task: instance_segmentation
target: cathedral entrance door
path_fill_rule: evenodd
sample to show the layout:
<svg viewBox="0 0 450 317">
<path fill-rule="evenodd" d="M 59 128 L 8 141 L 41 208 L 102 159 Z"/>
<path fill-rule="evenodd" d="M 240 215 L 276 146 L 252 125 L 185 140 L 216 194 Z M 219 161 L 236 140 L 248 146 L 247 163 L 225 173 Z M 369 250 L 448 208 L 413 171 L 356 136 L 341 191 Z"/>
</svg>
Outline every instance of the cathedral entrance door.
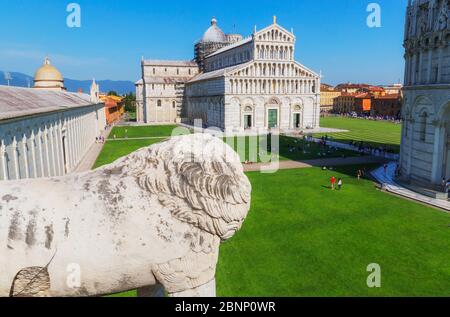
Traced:
<svg viewBox="0 0 450 317">
<path fill-rule="evenodd" d="M 244 115 L 244 127 L 245 129 L 249 129 L 252 128 L 252 115 Z"/>
<path fill-rule="evenodd" d="M 269 109 L 268 112 L 268 127 L 269 129 L 273 128 L 277 128 L 278 126 L 278 110 L 276 109 Z"/>
<path fill-rule="evenodd" d="M 296 129 L 300 128 L 300 124 L 301 120 L 300 113 L 295 113 L 294 116 L 294 128 Z"/>
</svg>

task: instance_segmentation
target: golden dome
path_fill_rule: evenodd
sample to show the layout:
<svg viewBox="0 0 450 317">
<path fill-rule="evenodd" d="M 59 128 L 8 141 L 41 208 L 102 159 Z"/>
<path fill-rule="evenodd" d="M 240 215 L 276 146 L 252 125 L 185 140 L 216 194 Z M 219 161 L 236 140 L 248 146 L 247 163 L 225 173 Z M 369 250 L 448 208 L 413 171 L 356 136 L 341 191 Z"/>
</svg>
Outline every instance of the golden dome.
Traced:
<svg viewBox="0 0 450 317">
<path fill-rule="evenodd" d="M 60 72 L 52 65 L 51 66 L 50 59 L 46 58 L 43 65 L 36 71 L 34 78 L 34 88 L 55 89 L 64 89 L 64 80 Z"/>
</svg>

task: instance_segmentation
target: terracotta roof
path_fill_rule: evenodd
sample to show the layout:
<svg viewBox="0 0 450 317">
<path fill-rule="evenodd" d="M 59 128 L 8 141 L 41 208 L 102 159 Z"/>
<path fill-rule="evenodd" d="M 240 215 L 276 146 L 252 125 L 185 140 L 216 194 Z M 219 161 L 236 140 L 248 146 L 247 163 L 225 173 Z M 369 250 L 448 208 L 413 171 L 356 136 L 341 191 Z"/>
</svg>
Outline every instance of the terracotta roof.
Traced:
<svg viewBox="0 0 450 317">
<path fill-rule="evenodd" d="M 399 99 L 400 95 L 401 94 L 387 94 L 383 96 L 374 96 L 374 99 L 381 99 L 385 100 L 392 99 Z"/>
<path fill-rule="evenodd" d="M 360 94 L 356 94 L 355 97 L 355 98 L 360 99 L 370 99 L 371 97 L 372 96 L 368 93 L 358 93 Z"/>
<path fill-rule="evenodd" d="M 368 89 L 371 91 L 375 91 L 382 92 L 384 91 L 384 88 L 377 86 L 370 86 Z"/>
</svg>

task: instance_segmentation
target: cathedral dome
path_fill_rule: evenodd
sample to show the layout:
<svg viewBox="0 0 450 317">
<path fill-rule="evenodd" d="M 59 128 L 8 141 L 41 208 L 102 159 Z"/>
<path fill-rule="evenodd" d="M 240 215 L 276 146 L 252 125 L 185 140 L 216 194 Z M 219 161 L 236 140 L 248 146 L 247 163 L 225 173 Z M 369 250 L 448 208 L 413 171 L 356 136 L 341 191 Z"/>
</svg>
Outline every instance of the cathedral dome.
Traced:
<svg viewBox="0 0 450 317">
<path fill-rule="evenodd" d="M 62 76 L 60 72 L 52 65 L 51 66 L 50 59 L 46 58 L 43 65 L 36 71 L 34 78 L 34 88 L 55 89 L 64 89 L 64 81 Z"/>
<path fill-rule="evenodd" d="M 225 43 L 227 42 L 227 38 L 224 32 L 217 26 L 217 21 L 214 17 L 211 21 L 211 25 L 208 29 L 204 34 L 202 39 L 201 42 L 206 43 L 212 42 L 215 43 Z"/>
</svg>

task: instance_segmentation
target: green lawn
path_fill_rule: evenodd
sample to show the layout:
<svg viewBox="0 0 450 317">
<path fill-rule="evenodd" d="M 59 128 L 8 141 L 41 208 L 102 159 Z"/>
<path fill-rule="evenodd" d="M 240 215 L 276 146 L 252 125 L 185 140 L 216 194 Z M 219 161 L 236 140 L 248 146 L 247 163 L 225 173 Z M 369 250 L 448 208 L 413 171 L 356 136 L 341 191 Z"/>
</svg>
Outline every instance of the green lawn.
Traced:
<svg viewBox="0 0 450 317">
<path fill-rule="evenodd" d="M 128 120 L 131 121 L 136 121 L 137 116 L 135 111 L 129 111 L 127 112 Z"/>
<path fill-rule="evenodd" d="M 357 181 L 353 176 L 357 167 L 346 167 L 334 172 L 323 171 L 318 168 L 279 171 L 275 174 L 247 173 L 253 186 L 251 210 L 242 230 L 231 240 L 222 245 L 217 275 L 218 295 L 225 296 L 450 296 L 450 290 L 450 215 L 376 190 L 370 180 Z M 378 289 L 369 289 L 366 284 L 367 274 L 366 269 L 369 263 L 377 263 L 381 266 L 382 278 L 382 287 Z M 330 175 L 343 178 L 345 185 L 343 191 L 332 191 L 327 188 Z"/>
<path fill-rule="evenodd" d="M 100 167 L 100 166 L 111 163 L 118 159 L 131 153 L 143 147 L 151 145 L 163 141 L 167 138 L 160 138 L 158 139 L 129 140 L 124 140 L 114 141 L 110 140 L 105 143 L 102 151 L 94 164 L 94 168 Z"/>
<path fill-rule="evenodd" d="M 327 148 L 315 143 L 305 142 L 301 139 L 291 138 L 293 137 L 280 136 L 279 141 L 279 147 L 278 156 L 274 153 L 274 157 L 278 157 L 279 161 L 290 160 L 299 161 L 323 158 L 328 158 L 356 156 L 359 153 L 338 149 Z M 272 154 L 273 153 L 267 152 L 267 142 L 271 142 L 264 136 L 248 136 L 244 137 L 230 137 L 224 138 L 224 142 L 230 145 L 240 156 L 242 162 L 248 161 L 253 162 L 261 162 L 261 160 L 267 161 Z"/>
<path fill-rule="evenodd" d="M 178 127 L 175 125 L 164 125 L 160 126 L 134 126 L 130 127 L 124 126 L 118 127 L 114 127 L 109 136 L 110 139 L 113 139 L 115 135 L 117 138 L 134 138 L 157 137 L 164 137 L 171 136 L 173 130 Z"/>
<path fill-rule="evenodd" d="M 370 180 L 357 180 L 354 176 L 359 166 L 341 167 L 334 171 L 323 171 L 319 168 L 283 170 L 273 174 L 247 173 L 253 186 L 251 211 L 241 231 L 229 241 L 221 246 L 217 275 L 218 295 L 223 296 L 450 296 L 450 215 L 434 209 L 378 191 Z M 109 163 L 142 147 L 165 140 L 160 139 L 108 141 L 96 163 L 96 167 Z M 370 290 L 365 283 L 369 273 L 365 270 L 370 263 L 379 263 L 382 271 L 382 288 Z M 343 191 L 331 191 L 328 187 L 328 180 L 333 175 L 344 180 Z M 127 292 L 115 296 L 135 296 L 136 292 Z M 154 129 L 149 136 L 153 136 L 161 129 Z M 290 138 L 283 142 L 293 142 Z"/>
<path fill-rule="evenodd" d="M 350 132 L 326 134 L 333 137 L 336 141 L 347 143 L 351 141 L 363 141 L 377 147 L 381 145 L 386 146 L 394 151 L 398 153 L 400 148 L 401 130 L 401 125 L 385 121 L 376 121 L 361 119 L 337 117 L 323 117 L 320 122 L 321 127 L 342 129 Z M 317 134 L 313 136 L 319 137 L 323 136 L 324 134 Z"/>
</svg>

